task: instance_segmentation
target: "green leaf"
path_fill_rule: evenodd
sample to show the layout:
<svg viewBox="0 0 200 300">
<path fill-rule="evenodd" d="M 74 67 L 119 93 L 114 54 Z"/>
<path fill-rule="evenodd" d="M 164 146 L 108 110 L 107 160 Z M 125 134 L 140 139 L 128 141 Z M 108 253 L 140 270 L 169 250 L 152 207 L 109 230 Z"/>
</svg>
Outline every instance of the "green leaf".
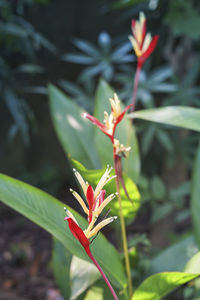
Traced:
<svg viewBox="0 0 200 300">
<path fill-rule="evenodd" d="M 110 300 L 112 296 L 111 295 L 110 291 L 106 285 L 105 286 L 103 282 L 100 282 L 90 288 L 86 294 L 84 300 Z"/>
<path fill-rule="evenodd" d="M 127 7 L 136 5 L 142 3 L 140 2 L 145 2 L 148 0 L 121 0 L 114 2 L 112 5 L 113 8 L 116 9 L 126 8 Z"/>
<path fill-rule="evenodd" d="M 62 59 L 66 61 L 67 61 L 79 64 L 92 64 L 96 62 L 96 60 L 92 57 L 85 55 L 81 54 L 77 54 L 73 53 L 75 54 L 66 54 L 62 55 Z"/>
<path fill-rule="evenodd" d="M 185 265 L 190 258 L 198 251 L 198 249 L 193 236 L 189 236 L 180 241 L 177 242 L 169 247 L 154 258 L 151 261 L 150 269 L 151 273 L 154 273 L 168 271 L 181 271 L 183 270 Z"/>
<path fill-rule="evenodd" d="M 53 248 L 51 264 L 52 266 L 54 276 L 56 280 L 56 282 L 60 290 L 62 295 L 66 300 L 70 298 L 70 292 L 71 288 L 70 281 L 70 266 L 72 258 L 72 255 L 59 241 L 54 238 L 53 241 Z"/>
<path fill-rule="evenodd" d="M 140 195 L 136 185 L 134 183 L 128 176 L 124 174 L 123 176 L 128 193 L 130 195 L 131 201 L 127 199 L 127 197 L 122 187 L 120 187 L 120 196 L 121 194 L 123 213 L 127 224 L 128 223 L 132 221 L 133 221 L 134 217 L 135 217 L 140 206 Z M 72 163 L 74 167 L 78 170 L 85 180 L 89 182 L 93 187 L 93 188 L 98 184 L 100 177 L 104 174 L 105 170 L 104 169 L 94 170 L 87 170 L 82 164 L 75 160 L 71 160 Z M 112 215 L 119 215 L 119 206 L 118 202 L 117 197 L 116 198 L 112 200 L 110 205 L 106 206 L 109 208 Z M 114 179 L 112 180 L 106 184 L 105 188 L 107 193 L 106 195 L 117 192 L 116 191 L 116 187 Z M 111 173 L 112 177 L 114 174 L 114 169 Z"/>
<path fill-rule="evenodd" d="M 90 261 L 83 248 L 80 244 L 74 237 L 68 228 L 67 224 L 64 221 L 65 214 L 63 208 L 64 204 L 59 201 L 50 195 L 32 186 L 2 174 L 0 174 L 0 200 L 25 216 L 35 223 L 43 228 L 51 234 L 63 244 L 66 248 L 69 251 L 75 255 L 85 260 Z M 119 255 L 115 249 L 105 238 L 102 234 L 99 234 L 95 241 L 91 245 L 91 251 L 96 259 L 103 269 L 112 283 L 122 290 L 126 285 L 126 279 Z M 70 209 L 82 228 L 86 228 L 87 224 L 86 220 L 71 208 Z"/>
<path fill-rule="evenodd" d="M 170 212 L 172 211 L 173 207 L 171 203 L 164 203 L 162 204 L 157 204 L 154 209 L 151 217 L 151 223 L 153 223 L 157 222 L 162 219 L 169 215 Z"/>
<path fill-rule="evenodd" d="M 83 110 L 77 105 L 73 102 L 57 88 L 51 84 L 49 87 L 49 94 L 51 114 L 56 131 L 64 150 L 67 155 L 71 155 L 76 159 L 82 161 L 86 166 L 91 168 L 95 168 L 99 167 L 99 161 L 98 157 L 93 141 L 93 132 L 94 128 L 88 126 L 87 122 L 82 116 Z"/>
<path fill-rule="evenodd" d="M 196 274 L 192 274 L 180 272 L 166 272 L 164 273 L 160 273 L 153 275 L 149 277 L 145 280 L 142 283 L 136 290 L 132 298 L 132 300 L 157 300 L 161 299 L 176 288 L 198 277 L 200 275 Z"/>
<path fill-rule="evenodd" d="M 79 258 L 74 256 L 72 260 L 70 272 L 71 276 L 71 295 L 70 299 L 72 300 L 77 299 L 77 297 L 87 290 L 90 286 L 96 282 L 101 276 L 98 270 L 95 266 L 94 264 L 85 261 Z"/>
<path fill-rule="evenodd" d="M 134 112 L 134 113 L 129 114 L 129 117 L 132 118 L 136 119 L 136 118 L 150 121 L 164 124 L 169 125 L 171 125 L 197 131 L 200 131 L 200 121 L 199 123 L 200 115 L 200 109 L 190 107 L 182 106 L 167 106 L 169 107 L 151 109 L 143 110 Z"/>
<path fill-rule="evenodd" d="M 127 156 L 124 163 L 124 169 L 129 177 L 133 180 L 137 182 L 139 176 L 140 168 L 140 159 L 137 139 L 135 133 L 134 128 L 130 125 L 130 121 L 125 116 L 122 122 L 118 125 L 116 133 L 116 138 L 123 144 L 128 146 L 128 140 L 131 147 L 131 152 Z M 110 105 L 109 98 L 113 98 L 114 92 L 108 84 L 103 80 L 101 80 L 98 87 L 95 99 L 95 107 L 94 116 L 101 121 L 103 121 L 104 111 L 110 112 L 111 108 Z M 109 138 L 104 134 L 95 126 L 95 143 L 103 166 L 108 164 L 113 165 L 113 154 L 112 145 Z M 128 137 L 128 131 L 130 131 L 130 137 Z M 124 106 L 121 103 L 122 111 Z M 93 124 L 89 125 L 93 127 Z"/>
<path fill-rule="evenodd" d="M 76 46 L 78 48 L 84 52 L 88 55 L 90 55 L 96 59 L 99 58 L 99 57 L 101 54 L 96 46 L 89 42 L 84 40 L 78 39 L 73 39 L 73 42 Z"/>
<path fill-rule="evenodd" d="M 194 162 L 192 178 L 191 198 L 191 207 L 192 221 L 194 230 L 194 234 L 199 248 L 200 248 L 200 230 L 199 232 L 200 224 L 200 220 L 199 216 L 200 208 L 200 143 L 197 150 L 197 152 L 196 157 Z"/>
<path fill-rule="evenodd" d="M 154 176 L 151 181 L 151 185 L 153 197 L 158 200 L 160 200 L 164 198 L 166 194 L 166 189 L 164 184 L 161 178 L 157 176 Z"/>
<path fill-rule="evenodd" d="M 108 286 L 101 280 L 98 281 L 98 282 L 89 289 L 88 290 L 84 299 L 85 300 L 111 300 L 111 297 L 113 300 L 113 298 L 109 289 L 108 290 Z M 118 299 L 121 300 L 127 300 L 130 298 L 125 293 L 121 293 L 119 294 L 116 289 L 115 291 L 118 296 Z"/>
<path fill-rule="evenodd" d="M 200 26 L 200 18 L 198 10 L 195 7 L 192 3 L 192 0 L 191 2 L 186 0 L 177 0 L 175 1 L 171 1 L 169 7 L 165 22 L 169 25 L 172 31 L 175 36 L 185 35 L 192 39 L 197 40 L 200 36 L 199 30 L 198 29 Z"/>
<path fill-rule="evenodd" d="M 193 256 L 192 257 L 187 263 L 185 267 L 184 272 L 190 273 L 194 273 L 199 274 L 200 272 L 200 252 L 197 253 Z"/>
</svg>

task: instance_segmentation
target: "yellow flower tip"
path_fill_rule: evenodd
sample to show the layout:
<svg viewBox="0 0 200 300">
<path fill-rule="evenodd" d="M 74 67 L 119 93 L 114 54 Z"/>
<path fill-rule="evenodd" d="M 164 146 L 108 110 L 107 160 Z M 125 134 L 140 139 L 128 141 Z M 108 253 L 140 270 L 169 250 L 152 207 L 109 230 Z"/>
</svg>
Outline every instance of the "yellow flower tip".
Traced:
<svg viewBox="0 0 200 300">
<path fill-rule="evenodd" d="M 113 120 L 114 121 L 112 113 L 109 115 L 108 114 L 105 110 L 104 112 L 104 121 L 103 121 L 105 125 L 107 133 L 111 135 L 112 135 L 114 124 Z"/>
<path fill-rule="evenodd" d="M 117 219 L 117 216 L 112 216 L 114 217 L 110 217 L 102 221 L 93 228 L 94 229 L 89 232 L 87 232 L 87 238 L 90 238 L 95 235 L 104 227 L 110 223 Z"/>
<path fill-rule="evenodd" d="M 145 37 L 142 49 L 142 53 L 143 53 L 148 49 L 151 42 L 152 38 L 150 33 L 147 33 Z"/>
<path fill-rule="evenodd" d="M 114 176 L 110 176 L 110 173 L 112 169 L 112 167 L 108 166 L 107 167 L 107 168 L 105 172 L 102 176 L 99 182 L 96 187 L 95 191 L 94 192 L 94 197 L 97 198 L 97 197 L 102 189 L 103 189 L 104 185 L 110 181 L 113 177 Z"/>
<path fill-rule="evenodd" d="M 73 169 L 74 175 L 75 175 L 84 193 L 86 196 L 86 193 L 88 185 L 84 180 L 78 171 L 74 168 Z"/>
<path fill-rule="evenodd" d="M 118 155 L 121 153 L 128 152 L 132 149 L 131 148 L 129 145 L 129 147 L 125 147 L 122 143 L 121 145 L 119 141 L 120 140 L 114 139 L 114 145 L 117 156 Z"/>
<path fill-rule="evenodd" d="M 113 98 L 110 98 L 109 100 L 111 105 L 112 111 L 112 113 L 110 114 L 112 114 L 114 118 L 116 118 L 120 115 L 121 111 L 120 105 L 120 101 L 117 94 L 115 92 Z"/>
<path fill-rule="evenodd" d="M 143 24 L 146 20 L 146 18 L 144 12 L 141 11 L 139 14 L 139 20 L 140 24 Z"/>
<path fill-rule="evenodd" d="M 65 207 L 64 208 L 64 209 L 66 213 L 66 215 L 70 218 L 78 225 L 79 225 L 77 221 L 71 212 Z"/>
<path fill-rule="evenodd" d="M 84 201 L 80 195 L 75 191 L 72 192 L 73 195 L 79 203 L 81 206 L 84 212 L 88 215 L 89 215 L 89 211 Z"/>
</svg>

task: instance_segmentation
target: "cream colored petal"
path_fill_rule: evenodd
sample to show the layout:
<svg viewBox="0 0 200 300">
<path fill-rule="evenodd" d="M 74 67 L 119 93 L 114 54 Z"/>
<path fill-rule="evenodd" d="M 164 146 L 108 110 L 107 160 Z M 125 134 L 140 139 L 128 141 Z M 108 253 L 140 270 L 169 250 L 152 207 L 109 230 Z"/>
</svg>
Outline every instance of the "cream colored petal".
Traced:
<svg viewBox="0 0 200 300">
<path fill-rule="evenodd" d="M 145 37 L 142 49 L 142 53 L 144 53 L 148 48 L 151 42 L 152 38 L 151 39 L 151 34 L 149 33 L 147 33 Z"/>
<path fill-rule="evenodd" d="M 95 215 L 93 215 L 92 220 L 88 226 L 86 230 L 84 230 L 84 232 L 87 238 L 89 238 L 90 232 L 91 232 L 94 225 L 97 219 Z"/>
<path fill-rule="evenodd" d="M 107 181 L 109 177 L 109 175 L 112 169 L 113 168 L 108 166 L 105 172 L 101 178 L 99 182 L 96 187 L 95 191 L 94 192 L 94 196 L 95 200 L 96 198 L 104 186 L 108 181 Z"/>
<path fill-rule="evenodd" d="M 114 199 L 117 194 L 117 193 L 113 194 L 112 194 L 107 197 L 101 204 L 97 209 L 96 211 L 95 209 L 95 214 L 96 216 L 100 215 L 102 211 L 105 207 L 107 205 Z"/>
<path fill-rule="evenodd" d="M 76 198 L 79 203 L 83 209 L 86 214 L 89 215 L 89 211 L 84 201 L 80 195 L 75 191 L 71 189 L 70 190 L 75 198 Z"/>
<path fill-rule="evenodd" d="M 71 218 L 79 227 L 79 225 L 77 221 L 71 212 L 65 207 L 64 208 L 64 209 L 68 217 Z"/>
<path fill-rule="evenodd" d="M 112 109 L 115 118 L 119 116 L 121 112 L 120 105 L 120 101 L 116 93 L 114 93 L 114 97 L 109 99 Z"/>
<path fill-rule="evenodd" d="M 142 39 L 142 36 L 141 25 L 137 20 L 135 27 L 135 36 L 139 43 L 141 43 Z"/>
<path fill-rule="evenodd" d="M 140 50 L 136 41 L 133 37 L 134 36 L 129 36 L 129 40 L 131 41 L 133 48 L 137 57 L 141 56 L 142 54 L 141 50 Z"/>
<path fill-rule="evenodd" d="M 86 193 L 88 185 L 86 183 L 80 174 L 76 169 L 73 169 L 75 175 L 79 183 L 80 184 L 83 191 L 86 197 Z"/>
<path fill-rule="evenodd" d="M 94 227 L 94 229 L 89 232 L 91 233 L 89 233 L 87 238 L 90 238 L 98 233 L 103 227 L 112 222 L 116 219 L 118 218 L 115 216 L 114 217 L 110 217 L 102 221 Z"/>
<path fill-rule="evenodd" d="M 114 125 L 113 120 L 114 122 L 113 117 L 113 116 L 112 114 L 108 115 L 108 114 L 105 110 L 104 112 L 104 123 L 106 127 L 106 131 L 110 134 L 112 134 L 113 127 Z"/>
<path fill-rule="evenodd" d="M 140 12 L 139 15 L 139 21 L 142 26 L 143 26 L 143 25 L 146 20 L 146 18 L 143 12 Z"/>
</svg>

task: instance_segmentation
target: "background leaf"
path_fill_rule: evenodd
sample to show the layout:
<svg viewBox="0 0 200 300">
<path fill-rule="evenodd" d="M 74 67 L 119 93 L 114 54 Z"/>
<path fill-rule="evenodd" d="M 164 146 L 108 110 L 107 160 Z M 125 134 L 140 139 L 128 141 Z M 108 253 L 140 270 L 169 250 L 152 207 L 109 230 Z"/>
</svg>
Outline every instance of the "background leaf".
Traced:
<svg viewBox="0 0 200 300">
<path fill-rule="evenodd" d="M 96 168 L 100 165 L 97 153 L 93 143 L 93 132 L 94 128 L 89 126 L 85 119 L 81 117 L 83 111 L 78 105 L 73 102 L 63 93 L 59 89 L 52 85 L 50 85 L 49 90 L 50 108 L 53 121 L 56 131 L 64 150 L 67 155 L 73 155 L 74 158 L 83 162 L 87 167 L 92 168 Z"/>
<path fill-rule="evenodd" d="M 142 283 L 136 290 L 132 298 L 132 300 L 157 300 L 161 299 L 176 288 L 198 277 L 200 275 L 180 272 L 167 272 L 165 273 L 160 273 L 153 275 L 149 277 L 145 280 Z"/>
<path fill-rule="evenodd" d="M 178 242 L 170 246 L 165 250 L 163 251 L 151 260 L 151 263 L 150 268 L 151 274 L 161 272 L 168 271 L 166 272 L 173 271 L 183 271 L 184 267 L 187 262 L 198 250 L 197 246 L 195 242 L 194 236 L 189 236 Z"/>
<path fill-rule="evenodd" d="M 192 257 L 187 263 L 185 267 L 184 272 L 191 273 L 195 273 L 200 274 L 200 252 L 197 253 L 193 256 Z"/>
<path fill-rule="evenodd" d="M 70 276 L 70 266 L 72 258 L 72 254 L 64 247 L 62 243 L 61 243 L 56 239 L 54 237 L 53 242 L 53 248 L 51 264 L 52 266 L 54 277 L 62 295 L 66 300 L 70 298 L 71 291 Z"/>
<path fill-rule="evenodd" d="M 68 228 L 67 224 L 63 220 L 65 216 L 62 203 L 50 195 L 34 187 L 22 182 L 2 174 L 0 174 L 0 200 L 25 216 L 35 223 L 43 228 L 50 233 L 64 245 L 68 251 L 85 260 L 90 261 L 83 248 L 73 236 Z M 126 280 L 119 255 L 115 249 L 105 238 L 102 234 L 99 234 L 95 242 L 91 244 L 91 251 L 104 270 L 111 282 L 120 289 L 124 288 L 126 284 Z M 85 228 L 87 224 L 86 220 L 70 208 L 72 212 L 77 219 L 81 227 Z"/>
<path fill-rule="evenodd" d="M 199 123 L 200 115 L 200 109 L 190 107 L 182 106 L 167 106 L 169 107 L 150 109 L 144 110 L 133 112 L 135 113 L 128 114 L 130 118 L 147 120 L 149 121 L 161 123 L 163 124 L 176 126 L 197 131 L 200 131 L 200 121 Z"/>
<path fill-rule="evenodd" d="M 100 278 L 101 276 L 94 264 L 85 261 L 77 257 L 73 256 L 73 259 L 72 259 L 70 272 L 71 276 L 71 295 L 70 299 L 73 300 L 75 299 L 84 292 Z"/>
</svg>

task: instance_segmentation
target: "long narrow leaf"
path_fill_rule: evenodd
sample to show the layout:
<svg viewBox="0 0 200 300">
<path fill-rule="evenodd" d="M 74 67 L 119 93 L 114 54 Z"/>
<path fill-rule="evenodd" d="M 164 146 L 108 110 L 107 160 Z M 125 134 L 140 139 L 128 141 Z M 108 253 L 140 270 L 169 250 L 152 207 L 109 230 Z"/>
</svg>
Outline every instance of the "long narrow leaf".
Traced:
<svg viewBox="0 0 200 300">
<path fill-rule="evenodd" d="M 52 85 L 50 85 L 49 90 L 50 108 L 52 117 L 56 131 L 64 150 L 67 155 L 72 155 L 76 159 L 82 161 L 87 167 L 92 168 L 96 168 L 100 165 L 98 157 L 93 141 L 93 132 L 94 128 L 89 127 L 85 119 L 82 118 L 83 111 L 77 104 L 73 102 L 63 93 L 59 89 Z"/>
<path fill-rule="evenodd" d="M 0 200 L 25 216 L 35 223 L 43 228 L 51 234 L 65 246 L 67 250 L 71 252 L 72 254 L 85 260 L 89 260 L 83 248 L 73 236 L 70 231 L 64 219 L 65 214 L 63 208 L 64 204 L 59 201 L 50 195 L 34 187 L 22 182 L 2 174 L 0 174 Z M 107 241 L 103 235 L 99 234 L 98 237 L 91 246 L 91 250 L 93 254 L 106 273 L 113 284 L 122 289 L 126 286 L 126 280 L 120 258 L 117 252 L 111 244 Z M 72 212 L 77 219 L 81 227 L 86 228 L 86 220 L 70 208 Z"/>
<path fill-rule="evenodd" d="M 142 283 L 136 290 L 132 298 L 132 300 L 158 300 L 163 299 L 163 297 L 172 291 L 176 288 L 198 277 L 199 276 L 198 274 L 194 274 L 179 272 L 167 272 L 165 273 L 160 273 L 153 275 L 149 277 L 145 280 Z"/>
<path fill-rule="evenodd" d="M 54 276 L 57 284 L 62 294 L 62 295 L 66 300 L 70 298 L 71 291 L 70 276 L 70 266 L 72 258 L 72 254 L 64 247 L 62 243 L 55 239 L 53 239 L 53 247 L 51 264 L 52 266 Z"/>
<path fill-rule="evenodd" d="M 197 131 L 200 131 L 200 109 L 190 107 L 182 106 L 167 106 L 169 107 L 150 109 L 144 110 L 133 112 L 135 113 L 128 114 L 130 118 L 147 120 L 149 121 L 180 127 Z"/>
</svg>

